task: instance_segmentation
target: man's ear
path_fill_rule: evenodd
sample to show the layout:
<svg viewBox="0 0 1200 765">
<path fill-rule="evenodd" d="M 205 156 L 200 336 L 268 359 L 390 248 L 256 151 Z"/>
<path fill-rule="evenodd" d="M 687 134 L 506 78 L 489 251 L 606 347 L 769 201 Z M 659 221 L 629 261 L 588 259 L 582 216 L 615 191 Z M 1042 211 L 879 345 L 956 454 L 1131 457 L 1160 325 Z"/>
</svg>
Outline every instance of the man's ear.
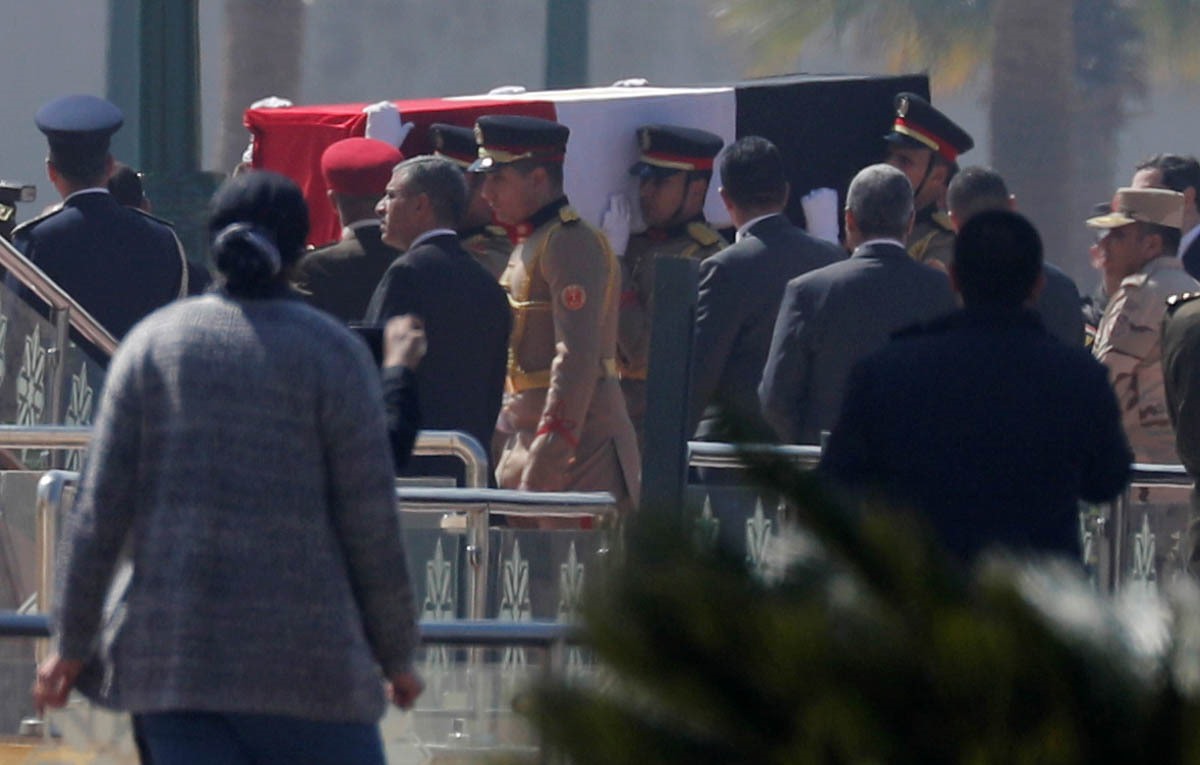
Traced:
<svg viewBox="0 0 1200 765">
<path fill-rule="evenodd" d="M 703 206 L 704 199 L 707 193 L 708 185 L 708 180 L 698 177 L 689 181 L 686 191 L 686 202 L 690 205 L 697 205 Z"/>
<path fill-rule="evenodd" d="M 57 169 L 53 161 L 48 157 L 45 162 L 47 178 L 53 186 L 58 183 L 60 177 Z"/>
<path fill-rule="evenodd" d="M 726 189 L 722 186 L 718 188 L 719 196 L 726 210 L 732 212 L 734 205 Z"/>
</svg>

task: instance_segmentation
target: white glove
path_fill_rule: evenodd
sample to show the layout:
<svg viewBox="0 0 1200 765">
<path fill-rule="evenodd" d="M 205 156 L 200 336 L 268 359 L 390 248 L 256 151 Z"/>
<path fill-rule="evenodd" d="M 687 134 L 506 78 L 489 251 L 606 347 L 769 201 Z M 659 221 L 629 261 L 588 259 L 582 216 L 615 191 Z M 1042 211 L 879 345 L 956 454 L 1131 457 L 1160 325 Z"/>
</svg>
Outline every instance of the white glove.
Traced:
<svg viewBox="0 0 1200 765">
<path fill-rule="evenodd" d="M 253 109 L 266 108 L 279 108 L 290 107 L 294 105 L 292 101 L 288 99 L 276 96 L 270 96 L 257 100 L 251 104 L 249 108 Z"/>
<path fill-rule="evenodd" d="M 618 193 L 610 196 L 607 210 L 603 213 L 601 221 L 601 229 L 605 234 L 614 253 L 619 257 L 623 256 L 627 248 L 630 231 L 631 209 L 628 198 L 623 194 Z"/>
<path fill-rule="evenodd" d="M 801 198 L 802 207 L 806 218 L 808 233 L 815 237 L 835 244 L 839 244 L 838 199 L 836 190 L 829 188 L 820 188 L 811 191 Z"/>
<path fill-rule="evenodd" d="M 404 123 L 396 105 L 389 101 L 381 101 L 364 107 L 363 111 L 367 116 L 365 131 L 365 137 L 382 141 L 398 148 L 402 147 L 403 142 L 414 126 L 412 122 Z"/>
<path fill-rule="evenodd" d="M 269 96 L 255 101 L 248 107 L 251 109 L 274 108 L 281 108 L 290 107 L 294 105 L 292 101 L 288 99 L 276 96 Z M 253 151 L 254 145 L 252 136 L 242 156 L 242 162 L 249 163 L 253 161 Z"/>
<path fill-rule="evenodd" d="M 649 85 L 649 81 L 645 78 L 639 77 L 633 77 L 619 80 L 614 82 L 611 87 L 645 87 Z"/>
<path fill-rule="evenodd" d="M 506 85 L 493 88 L 488 92 L 488 95 L 515 95 L 527 92 L 526 86 L 516 85 Z"/>
</svg>

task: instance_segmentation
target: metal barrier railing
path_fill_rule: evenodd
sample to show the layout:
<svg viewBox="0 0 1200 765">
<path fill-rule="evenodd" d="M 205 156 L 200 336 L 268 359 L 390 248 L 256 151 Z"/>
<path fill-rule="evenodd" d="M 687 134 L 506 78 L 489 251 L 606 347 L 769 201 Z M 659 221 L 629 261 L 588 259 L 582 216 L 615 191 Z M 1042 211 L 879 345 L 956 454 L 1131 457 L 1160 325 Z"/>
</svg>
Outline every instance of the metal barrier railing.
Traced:
<svg viewBox="0 0 1200 765">
<path fill-rule="evenodd" d="M 1181 465 L 1135 463 L 1131 466 L 1130 487 L 1114 501 L 1093 506 L 1094 511 L 1084 516 L 1081 537 L 1090 537 L 1090 555 L 1084 550 L 1084 564 L 1090 568 L 1098 589 L 1107 592 L 1116 592 L 1133 581 L 1140 581 L 1157 576 L 1160 572 L 1152 568 L 1156 563 L 1154 555 L 1146 550 L 1154 550 L 1157 542 L 1153 533 L 1144 528 L 1138 528 L 1131 515 L 1132 492 L 1145 487 L 1166 487 L 1183 490 L 1193 488 L 1193 480 Z M 821 447 L 813 445 L 735 444 L 693 441 L 688 443 L 688 463 L 690 467 L 734 470 L 746 467 L 743 454 L 770 455 L 787 459 L 803 469 L 813 469 L 820 463 Z M 1137 553 L 1139 560 L 1131 561 L 1130 549 Z M 1177 533 L 1186 535 L 1186 530 L 1180 529 Z"/>
<path fill-rule="evenodd" d="M 588 518 L 598 522 L 615 524 L 619 514 L 614 498 L 606 493 L 527 492 L 495 489 L 418 487 L 400 487 L 396 491 L 402 513 L 452 513 L 465 515 L 467 540 L 467 561 L 471 569 L 467 592 L 467 607 L 470 618 L 481 619 L 486 616 L 486 594 L 488 590 L 489 530 L 492 515 L 524 517 Z M 68 492 L 78 480 L 78 474 L 70 471 L 52 470 L 45 473 L 39 481 L 37 491 L 37 521 L 38 591 L 36 601 L 39 612 L 50 613 L 55 582 L 54 558 L 58 539 L 58 525 Z M 461 437 L 447 439 L 468 446 L 475 440 L 458 433 L 437 433 L 438 439 L 448 436 Z"/>
</svg>

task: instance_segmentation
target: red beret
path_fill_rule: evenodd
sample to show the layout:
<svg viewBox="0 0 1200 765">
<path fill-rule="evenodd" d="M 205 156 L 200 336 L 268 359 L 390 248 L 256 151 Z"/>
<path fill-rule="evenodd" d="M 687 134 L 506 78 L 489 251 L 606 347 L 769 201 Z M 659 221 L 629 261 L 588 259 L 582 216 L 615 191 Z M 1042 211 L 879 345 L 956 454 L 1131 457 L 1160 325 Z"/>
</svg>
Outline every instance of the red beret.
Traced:
<svg viewBox="0 0 1200 765">
<path fill-rule="evenodd" d="M 382 196 L 395 166 L 405 159 L 398 149 L 382 141 L 360 137 L 353 137 L 331 144 L 323 153 L 321 159 L 321 170 L 328 187 L 335 192 L 358 196 Z"/>
</svg>

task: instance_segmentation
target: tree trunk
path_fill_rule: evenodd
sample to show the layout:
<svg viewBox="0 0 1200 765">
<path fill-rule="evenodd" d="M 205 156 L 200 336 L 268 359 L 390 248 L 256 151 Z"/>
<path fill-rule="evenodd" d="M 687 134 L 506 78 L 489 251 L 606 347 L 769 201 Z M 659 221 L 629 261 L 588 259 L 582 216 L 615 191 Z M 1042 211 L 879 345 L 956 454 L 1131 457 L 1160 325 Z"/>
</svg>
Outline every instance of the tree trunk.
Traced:
<svg viewBox="0 0 1200 765">
<path fill-rule="evenodd" d="M 1065 267 L 1086 255 L 1071 251 L 1071 227 L 1082 228 L 1083 222 L 1072 199 L 1074 166 L 1071 139 L 1075 107 L 1073 82 L 1074 56 L 1071 3 L 1058 0 L 997 0 L 995 9 L 990 124 L 994 167 L 1004 176 L 1018 199 L 1018 207 L 1039 227 L 1047 259 Z"/>
<path fill-rule="evenodd" d="M 222 55 L 225 66 L 222 90 L 222 118 L 218 158 L 223 169 L 230 170 L 239 162 L 248 140 L 248 134 L 243 124 L 243 113 L 255 100 L 274 95 L 298 101 L 300 97 L 301 75 L 301 60 L 304 44 L 304 26 L 305 5 L 303 0 L 225 0 L 224 38 Z"/>
</svg>

